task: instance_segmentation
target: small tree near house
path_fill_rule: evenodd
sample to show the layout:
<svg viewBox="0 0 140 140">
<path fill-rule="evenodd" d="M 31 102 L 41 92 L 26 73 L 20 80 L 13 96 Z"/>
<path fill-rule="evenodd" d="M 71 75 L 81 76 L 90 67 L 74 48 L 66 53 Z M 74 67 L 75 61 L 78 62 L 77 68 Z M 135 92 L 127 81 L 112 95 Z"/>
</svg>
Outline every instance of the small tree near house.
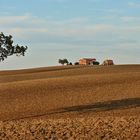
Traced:
<svg viewBox="0 0 140 140">
<path fill-rule="evenodd" d="M 72 62 L 69 62 L 68 66 L 69 65 L 73 65 Z"/>
<path fill-rule="evenodd" d="M 92 65 L 97 65 L 101 64 L 97 61 L 93 62 L 92 61 Z"/>
<path fill-rule="evenodd" d="M 66 58 L 64 59 L 59 59 L 58 62 L 59 63 L 63 65 L 66 64 L 68 65 L 69 63 L 67 59 Z"/>
<path fill-rule="evenodd" d="M 79 62 L 75 62 L 74 65 L 79 65 Z"/>
</svg>

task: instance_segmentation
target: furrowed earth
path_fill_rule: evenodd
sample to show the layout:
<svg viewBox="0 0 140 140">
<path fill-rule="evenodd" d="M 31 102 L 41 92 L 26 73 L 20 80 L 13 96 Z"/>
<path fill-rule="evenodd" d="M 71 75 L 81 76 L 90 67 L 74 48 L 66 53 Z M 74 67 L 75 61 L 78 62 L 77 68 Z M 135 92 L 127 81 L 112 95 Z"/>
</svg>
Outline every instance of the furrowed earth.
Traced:
<svg viewBox="0 0 140 140">
<path fill-rule="evenodd" d="M 61 66 L 41 68 L 29 69 L 22 70 L 0 71 L 0 140 L 6 139 L 30 140 L 39 139 L 43 140 L 52 139 L 73 139 L 88 140 L 92 139 L 98 140 L 102 139 L 135 140 L 140 140 L 140 65 L 115 65 L 113 66 Z"/>
</svg>

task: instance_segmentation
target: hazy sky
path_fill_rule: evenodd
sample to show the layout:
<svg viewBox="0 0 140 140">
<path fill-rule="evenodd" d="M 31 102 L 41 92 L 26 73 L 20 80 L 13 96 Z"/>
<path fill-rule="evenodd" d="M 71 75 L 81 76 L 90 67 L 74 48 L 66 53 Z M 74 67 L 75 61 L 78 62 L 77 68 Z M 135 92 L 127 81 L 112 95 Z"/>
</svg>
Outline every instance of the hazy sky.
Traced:
<svg viewBox="0 0 140 140">
<path fill-rule="evenodd" d="M 9 35 L 9 34 L 13 35 L 15 44 L 27 45 L 29 48 L 27 52 L 25 57 L 21 57 L 19 58 L 15 56 L 10 57 L 3 62 L 0 62 L 0 69 L 16 69 L 47 66 L 54 65 L 58 65 L 58 58 L 66 58 L 70 61 L 74 62 L 84 57 L 93 57 L 102 62 L 104 59 L 109 58 L 113 59 L 116 64 L 131 63 L 140 63 L 140 0 L 0 0 L 0 32 L 4 32 L 4 34 Z"/>
</svg>

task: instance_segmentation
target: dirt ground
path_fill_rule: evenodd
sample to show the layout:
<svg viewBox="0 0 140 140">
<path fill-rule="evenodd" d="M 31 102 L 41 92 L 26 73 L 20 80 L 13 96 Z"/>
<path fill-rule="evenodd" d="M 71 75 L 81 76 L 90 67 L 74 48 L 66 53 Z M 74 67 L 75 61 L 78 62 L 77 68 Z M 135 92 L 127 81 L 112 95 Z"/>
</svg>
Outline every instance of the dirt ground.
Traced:
<svg viewBox="0 0 140 140">
<path fill-rule="evenodd" d="M 140 65 L 117 65 L 115 66 L 71 66 L 53 67 L 11 71 L 0 71 L 0 139 L 40 139 L 46 140 L 49 139 L 97 139 L 110 139 L 117 139 L 121 140 L 125 139 L 140 140 Z"/>
</svg>

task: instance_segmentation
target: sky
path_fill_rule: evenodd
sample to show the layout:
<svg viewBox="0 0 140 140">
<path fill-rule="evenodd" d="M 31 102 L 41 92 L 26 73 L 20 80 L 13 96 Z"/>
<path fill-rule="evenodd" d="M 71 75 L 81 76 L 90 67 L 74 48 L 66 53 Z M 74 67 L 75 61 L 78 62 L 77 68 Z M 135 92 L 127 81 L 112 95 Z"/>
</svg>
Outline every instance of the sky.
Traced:
<svg viewBox="0 0 140 140">
<path fill-rule="evenodd" d="M 140 64 L 140 0 L 72 0 L 0 0 L 0 32 L 2 32 L 6 35 L 13 35 L 14 44 L 24 45 L 28 47 L 25 57 L 21 57 L 11 56 L 6 59 L 2 62 L 0 62 L 0 70 L 15 69 L 23 69 L 37 67 L 44 67 L 49 66 L 58 65 L 58 59 L 67 58 L 71 62 L 75 62 L 82 58 L 88 57 L 95 58 L 101 63 L 106 59 L 113 59 L 115 64 Z"/>
</svg>

